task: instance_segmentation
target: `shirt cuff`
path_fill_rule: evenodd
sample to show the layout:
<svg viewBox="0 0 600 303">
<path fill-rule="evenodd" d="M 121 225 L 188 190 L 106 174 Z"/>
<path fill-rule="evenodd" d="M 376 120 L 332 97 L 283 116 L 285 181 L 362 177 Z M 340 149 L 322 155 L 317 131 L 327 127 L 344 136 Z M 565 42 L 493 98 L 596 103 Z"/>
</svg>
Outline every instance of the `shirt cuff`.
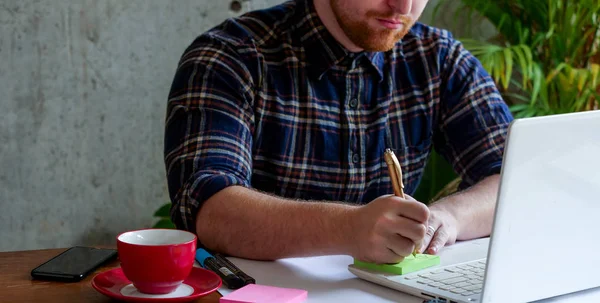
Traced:
<svg viewBox="0 0 600 303">
<path fill-rule="evenodd" d="M 171 214 L 171 218 L 176 228 L 196 233 L 196 217 L 204 202 L 220 191 L 228 187 L 237 185 L 249 187 L 249 184 L 243 179 L 232 175 L 209 173 L 197 173 L 188 183 L 178 196 L 174 200 Z"/>
</svg>

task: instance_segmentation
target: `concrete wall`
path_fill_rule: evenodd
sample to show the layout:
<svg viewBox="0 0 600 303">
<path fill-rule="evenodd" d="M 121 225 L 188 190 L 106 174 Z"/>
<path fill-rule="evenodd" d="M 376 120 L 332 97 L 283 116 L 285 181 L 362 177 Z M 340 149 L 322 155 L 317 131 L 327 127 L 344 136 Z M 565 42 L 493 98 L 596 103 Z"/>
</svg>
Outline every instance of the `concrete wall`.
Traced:
<svg viewBox="0 0 600 303">
<path fill-rule="evenodd" d="M 164 119 L 166 99 L 178 59 L 184 49 L 197 35 L 227 18 L 235 16 L 249 10 L 276 4 L 282 0 L 242 1 L 242 11 L 231 11 L 231 0 L 86 0 L 41 1 L 29 0 L 2 0 L 0 7 L 0 251 L 62 247 L 77 245 L 112 244 L 117 233 L 127 230 L 148 227 L 155 223 L 152 214 L 156 208 L 168 201 L 162 152 Z M 433 21 L 439 26 L 452 21 L 453 16 L 445 13 L 444 18 Z M 431 6 L 422 19 L 430 23 Z"/>
</svg>

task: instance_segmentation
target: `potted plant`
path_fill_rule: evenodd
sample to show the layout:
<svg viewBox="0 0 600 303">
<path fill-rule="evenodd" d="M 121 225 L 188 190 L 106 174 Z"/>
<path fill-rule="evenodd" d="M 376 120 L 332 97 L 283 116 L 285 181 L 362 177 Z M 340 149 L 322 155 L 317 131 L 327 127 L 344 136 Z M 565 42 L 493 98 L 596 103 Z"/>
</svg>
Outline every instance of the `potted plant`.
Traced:
<svg viewBox="0 0 600 303">
<path fill-rule="evenodd" d="M 494 0 L 490 1 L 462 0 L 458 12 L 469 15 L 469 19 L 483 18 L 494 26 L 498 34 L 488 41 L 482 41 L 471 39 L 459 39 L 472 54 L 477 57 L 496 82 L 515 117 L 528 117 L 557 114 L 598 109 L 600 86 L 598 75 L 600 68 L 600 54 L 598 50 L 600 39 L 600 2 L 596 0 L 569 1 L 565 0 Z M 437 7 L 448 4 L 447 0 L 439 3 Z"/>
<path fill-rule="evenodd" d="M 473 21 L 479 23 L 488 21 L 498 33 L 490 39 L 484 40 L 458 37 L 466 49 L 479 59 L 484 67 L 495 81 L 502 95 L 516 118 L 539 116 L 591 110 L 597 110 L 600 99 L 600 80 L 598 76 L 600 69 L 600 53 L 598 48 L 600 41 L 600 2 L 596 0 L 571 1 L 567 0 L 460 0 L 455 13 L 466 17 L 467 28 L 472 28 Z M 450 167 L 434 152 L 431 159 L 433 163 L 427 168 L 417 196 L 423 201 L 436 200 L 455 191 L 461 180 L 455 179 L 438 192 L 435 191 L 448 180 Z M 436 7 L 433 15 L 436 16 L 441 9 L 448 11 L 449 5 L 455 5 L 456 1 L 442 0 Z M 466 36 L 473 36 L 469 30 Z M 456 20 L 465 21 L 457 16 Z"/>
</svg>

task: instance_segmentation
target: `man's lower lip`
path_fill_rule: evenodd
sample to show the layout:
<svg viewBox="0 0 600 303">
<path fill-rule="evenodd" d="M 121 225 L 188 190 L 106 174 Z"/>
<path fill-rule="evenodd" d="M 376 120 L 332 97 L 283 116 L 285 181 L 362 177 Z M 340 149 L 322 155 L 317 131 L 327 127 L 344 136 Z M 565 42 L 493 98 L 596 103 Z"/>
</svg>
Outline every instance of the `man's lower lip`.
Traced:
<svg viewBox="0 0 600 303">
<path fill-rule="evenodd" d="M 398 29 L 402 27 L 404 25 L 401 23 L 394 23 L 379 19 L 378 18 L 378 22 L 379 22 L 384 26 L 387 28 L 392 29 Z"/>
</svg>

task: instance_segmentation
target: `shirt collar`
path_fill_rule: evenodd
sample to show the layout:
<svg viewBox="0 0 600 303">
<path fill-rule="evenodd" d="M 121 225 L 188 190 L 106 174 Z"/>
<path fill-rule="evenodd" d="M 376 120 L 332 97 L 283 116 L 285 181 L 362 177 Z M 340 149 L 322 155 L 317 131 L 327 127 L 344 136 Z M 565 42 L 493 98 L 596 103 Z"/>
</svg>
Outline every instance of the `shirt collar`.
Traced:
<svg viewBox="0 0 600 303">
<path fill-rule="evenodd" d="M 366 52 L 365 54 L 372 66 L 376 71 L 379 78 L 378 80 L 380 83 L 383 79 L 384 64 L 385 60 L 384 53 L 380 52 Z"/>
<path fill-rule="evenodd" d="M 336 40 L 327 29 L 319 17 L 314 7 L 313 0 L 296 0 L 297 4 L 296 14 L 297 20 L 296 30 L 305 51 L 306 55 L 305 59 L 311 72 L 320 80 L 326 72 L 336 65 L 346 60 L 359 60 L 361 56 L 367 58 L 379 77 L 378 81 L 383 81 L 384 54 L 380 52 L 365 52 L 353 53 L 349 51 Z"/>
</svg>

